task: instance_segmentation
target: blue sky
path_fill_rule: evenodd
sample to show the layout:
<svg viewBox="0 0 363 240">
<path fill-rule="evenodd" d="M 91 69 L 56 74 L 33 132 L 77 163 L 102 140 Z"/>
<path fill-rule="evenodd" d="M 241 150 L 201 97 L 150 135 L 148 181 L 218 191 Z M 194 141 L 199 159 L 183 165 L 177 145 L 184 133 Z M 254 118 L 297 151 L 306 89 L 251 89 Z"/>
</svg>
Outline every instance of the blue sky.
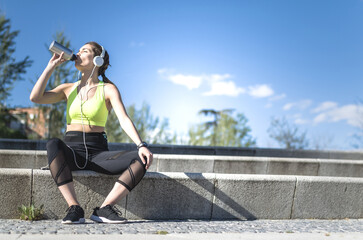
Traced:
<svg viewBox="0 0 363 240">
<path fill-rule="evenodd" d="M 51 57 L 45 46 L 52 42 L 57 31 L 63 31 L 70 41 L 73 49 L 77 50 L 87 41 L 96 41 L 103 45 L 110 55 L 111 67 L 106 74 L 119 88 L 126 106 L 134 104 L 139 108 L 144 100 L 151 106 L 152 113 L 156 116 L 169 119 L 171 130 L 186 136 L 188 127 L 201 121 L 197 114 L 200 109 L 211 108 L 218 110 L 233 108 L 238 112 L 244 113 L 252 130 L 252 136 L 256 138 L 258 147 L 277 147 L 276 142 L 269 137 L 267 132 L 271 117 L 285 117 L 292 124 L 296 124 L 300 130 L 305 130 L 312 146 L 315 141 L 328 149 L 351 150 L 352 135 L 359 132 L 362 121 L 358 116 L 363 110 L 359 100 L 363 100 L 363 0 L 297 0 L 273 1 L 269 0 L 173 1 L 130 1 L 88 1 L 0 0 L 0 9 L 11 21 L 12 30 L 21 30 L 16 40 L 16 58 L 20 60 L 28 55 L 34 62 L 25 75 L 26 80 L 16 84 L 7 104 L 11 106 L 33 106 L 28 97 L 32 86 L 29 79 L 37 79 Z"/>
</svg>

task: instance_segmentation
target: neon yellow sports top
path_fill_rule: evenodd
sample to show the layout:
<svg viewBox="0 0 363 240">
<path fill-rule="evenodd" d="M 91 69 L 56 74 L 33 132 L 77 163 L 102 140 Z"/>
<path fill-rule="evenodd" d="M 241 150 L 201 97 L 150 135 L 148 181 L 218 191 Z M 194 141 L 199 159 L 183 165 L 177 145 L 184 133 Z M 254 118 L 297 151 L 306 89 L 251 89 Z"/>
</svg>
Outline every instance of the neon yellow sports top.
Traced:
<svg viewBox="0 0 363 240">
<path fill-rule="evenodd" d="M 104 82 L 100 81 L 95 92 L 94 96 L 86 101 L 82 101 L 82 108 L 81 106 L 81 101 L 79 97 L 77 97 L 77 87 L 81 81 L 75 83 L 73 88 L 68 98 L 67 103 L 67 112 L 66 114 L 67 124 L 81 124 L 88 125 L 105 127 L 108 115 L 108 112 L 105 100 L 104 93 Z M 81 115 L 81 108 L 83 110 Z"/>
</svg>

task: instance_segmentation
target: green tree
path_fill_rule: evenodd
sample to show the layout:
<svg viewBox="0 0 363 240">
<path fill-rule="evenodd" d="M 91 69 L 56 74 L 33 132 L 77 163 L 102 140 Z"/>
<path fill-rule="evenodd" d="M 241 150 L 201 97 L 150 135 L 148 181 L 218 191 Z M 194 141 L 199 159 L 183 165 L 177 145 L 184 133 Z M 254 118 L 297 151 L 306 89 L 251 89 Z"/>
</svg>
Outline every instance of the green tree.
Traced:
<svg viewBox="0 0 363 240">
<path fill-rule="evenodd" d="M 278 142 L 279 145 L 287 149 L 303 149 L 307 148 L 308 144 L 306 137 L 307 132 L 306 131 L 300 132 L 299 128 L 295 125 L 290 125 L 286 119 L 287 118 L 278 119 L 280 118 L 271 118 L 270 126 L 268 130 L 269 134 L 270 137 Z"/>
<path fill-rule="evenodd" d="M 251 130 L 247 125 L 248 119 L 241 113 L 237 113 L 237 115 L 233 115 L 234 109 L 227 109 L 219 111 L 211 109 L 202 109 L 198 114 L 202 116 L 211 116 L 214 118 L 210 121 L 207 121 L 203 123 L 192 126 L 189 130 L 189 144 L 194 145 L 217 146 L 225 146 L 246 147 L 255 146 L 256 142 L 249 134 Z"/>
<path fill-rule="evenodd" d="M 64 134 L 66 126 L 66 109 L 67 105 L 66 101 L 62 101 L 57 103 L 46 105 L 42 105 L 36 104 L 43 113 L 47 118 L 48 138 L 57 137 L 62 138 Z M 61 84 L 66 83 L 73 81 L 76 77 L 76 71 L 73 67 L 73 62 L 68 61 L 60 65 L 55 69 L 53 73 L 49 79 L 47 84 L 46 91 L 48 91 L 56 87 Z M 70 49 L 70 41 L 66 37 L 63 32 L 57 32 L 55 38 L 57 42 Z M 48 46 L 46 45 L 46 46 L 48 50 Z M 40 114 L 37 115 L 40 116 Z"/>
<path fill-rule="evenodd" d="M 115 113 L 112 109 L 108 116 L 107 122 L 106 123 L 105 130 L 107 134 L 108 142 L 126 142 L 127 140 L 128 139 L 124 139 L 124 134 L 123 134 L 117 117 Z"/>
<path fill-rule="evenodd" d="M 4 101 L 10 96 L 10 91 L 12 90 L 14 82 L 18 80 L 23 80 L 22 75 L 26 73 L 26 68 L 31 67 L 32 62 L 27 55 L 23 60 L 17 62 L 13 55 L 15 51 L 15 42 L 14 40 L 19 33 L 19 31 L 11 31 L 10 19 L 6 19 L 4 15 L 0 15 L 0 70 L 0 105 L 4 105 Z"/>
<path fill-rule="evenodd" d="M 150 107 L 145 101 L 142 105 L 141 109 L 136 109 L 135 105 L 131 105 L 126 108 L 127 113 L 133 122 L 135 126 L 138 131 L 141 138 L 151 144 L 168 144 L 172 143 L 175 136 L 171 137 L 169 133 L 169 124 L 167 119 L 160 121 L 158 117 L 154 117 L 151 113 Z M 108 137 L 108 142 L 117 142 L 130 143 L 133 141 L 122 130 L 116 115 L 112 110 L 108 118 L 106 125 L 106 130 Z"/>
<path fill-rule="evenodd" d="M 14 120 L 14 121 L 17 120 L 13 117 L 12 117 L 7 108 L 0 108 L 0 137 L 3 138 L 25 139 L 27 138 L 25 135 L 25 134 L 18 130 L 10 128 L 11 121 Z"/>
<path fill-rule="evenodd" d="M 11 115 L 8 110 L 5 104 L 6 99 L 10 96 L 10 92 L 12 89 L 15 82 L 19 80 L 23 80 L 22 75 L 26 73 L 26 68 L 31 67 L 32 62 L 27 55 L 23 60 L 17 62 L 13 55 L 15 51 L 15 39 L 19 32 L 20 31 L 11 31 L 10 20 L 1 14 L 0 17 L 0 138 L 27 138 L 21 131 L 11 129 L 10 126 L 12 120 L 16 121 Z"/>
</svg>

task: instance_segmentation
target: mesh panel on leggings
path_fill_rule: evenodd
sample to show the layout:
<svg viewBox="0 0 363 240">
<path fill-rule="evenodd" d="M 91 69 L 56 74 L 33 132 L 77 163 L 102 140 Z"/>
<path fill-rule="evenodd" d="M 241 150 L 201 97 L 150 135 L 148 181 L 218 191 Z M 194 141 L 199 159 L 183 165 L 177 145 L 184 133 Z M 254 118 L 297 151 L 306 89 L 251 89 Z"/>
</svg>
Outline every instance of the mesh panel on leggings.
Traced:
<svg viewBox="0 0 363 240">
<path fill-rule="evenodd" d="M 49 141 L 47 145 L 48 155 L 49 166 L 51 173 L 52 176 L 57 186 L 60 186 L 68 183 L 73 181 L 71 170 L 69 166 L 66 161 L 65 156 L 64 149 L 66 146 L 61 144 L 61 141 L 57 139 L 54 139 Z M 56 154 L 54 158 L 53 159 L 54 154 Z"/>
<path fill-rule="evenodd" d="M 124 186 L 130 191 L 141 181 L 146 172 L 145 167 L 141 162 L 141 160 L 140 160 L 136 159 L 138 160 L 133 160 L 127 170 L 124 171 L 117 181 L 118 182 Z"/>
</svg>

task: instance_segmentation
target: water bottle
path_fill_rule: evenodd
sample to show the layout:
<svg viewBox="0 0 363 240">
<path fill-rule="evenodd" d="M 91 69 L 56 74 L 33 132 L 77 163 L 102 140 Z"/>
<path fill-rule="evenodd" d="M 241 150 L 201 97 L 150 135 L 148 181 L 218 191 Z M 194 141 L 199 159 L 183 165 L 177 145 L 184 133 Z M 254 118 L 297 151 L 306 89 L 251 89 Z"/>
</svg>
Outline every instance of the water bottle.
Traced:
<svg viewBox="0 0 363 240">
<path fill-rule="evenodd" d="M 50 44 L 49 49 L 50 51 L 59 55 L 61 55 L 62 52 L 64 52 L 63 58 L 66 60 L 70 60 L 72 61 L 76 60 L 76 55 L 68 48 L 67 48 L 59 43 L 55 41 L 54 41 Z"/>
</svg>

